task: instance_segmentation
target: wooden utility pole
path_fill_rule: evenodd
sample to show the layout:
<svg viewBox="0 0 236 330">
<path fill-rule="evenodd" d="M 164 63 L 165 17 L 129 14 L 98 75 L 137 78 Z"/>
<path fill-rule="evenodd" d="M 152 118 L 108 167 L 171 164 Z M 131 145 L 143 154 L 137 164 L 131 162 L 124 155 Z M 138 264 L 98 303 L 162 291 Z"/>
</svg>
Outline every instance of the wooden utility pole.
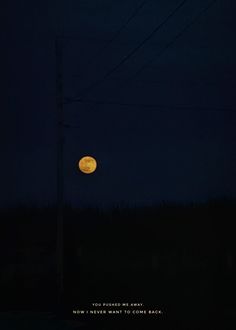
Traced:
<svg viewBox="0 0 236 330">
<path fill-rule="evenodd" d="M 63 90 L 63 38 L 57 37 L 55 41 L 56 68 L 56 86 L 57 108 L 57 248 L 56 252 L 57 258 L 56 262 L 57 272 L 56 274 L 57 278 L 57 290 L 58 298 L 57 296 L 58 305 L 61 306 L 63 297 L 64 287 L 64 260 L 63 219 L 64 197 L 64 176 L 63 172 L 64 166 L 64 115 L 63 103 L 64 101 Z"/>
</svg>

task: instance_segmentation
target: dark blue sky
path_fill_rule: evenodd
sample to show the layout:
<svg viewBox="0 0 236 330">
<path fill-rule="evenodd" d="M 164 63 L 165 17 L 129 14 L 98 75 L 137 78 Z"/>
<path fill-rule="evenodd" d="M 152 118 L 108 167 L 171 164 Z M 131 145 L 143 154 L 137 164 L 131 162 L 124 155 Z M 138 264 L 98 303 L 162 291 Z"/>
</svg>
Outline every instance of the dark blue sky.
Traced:
<svg viewBox="0 0 236 330">
<path fill-rule="evenodd" d="M 137 106 L 101 105 L 74 103 L 65 106 L 65 122 L 79 127 L 65 129 L 65 199 L 75 205 L 116 203 L 123 201 L 138 203 L 148 203 L 162 200 L 195 201 L 224 196 L 236 197 L 236 160 L 235 143 L 236 112 L 221 110 L 228 109 L 236 110 L 235 88 L 236 60 L 235 32 L 236 28 L 235 14 L 236 6 L 234 1 L 219 0 L 207 11 L 170 47 L 161 56 L 157 56 L 198 14 L 210 2 L 189 0 L 140 50 L 104 81 L 86 94 L 86 99 L 111 103 L 133 103 Z M 107 44 L 140 4 L 139 0 L 107 0 L 65 1 L 61 12 L 57 1 L 12 1 L 7 2 L 3 11 L 2 57 L 3 107 L 1 194 L 1 205 L 24 203 L 39 204 L 56 201 L 56 82 L 54 39 L 57 29 L 57 18 L 63 12 L 65 36 L 71 36 L 64 42 L 64 81 L 66 97 L 80 96 L 85 88 L 98 81 L 149 35 L 151 31 L 167 17 L 181 1 L 173 0 L 148 1 L 115 40 L 105 49 Z M 86 176 L 78 173 L 75 167 L 76 161 L 85 154 L 93 154 L 98 160 L 98 170 L 94 175 Z M 139 75 L 133 75 L 150 60 L 154 60 Z M 165 107 L 147 108 L 141 104 L 157 104 Z"/>
</svg>

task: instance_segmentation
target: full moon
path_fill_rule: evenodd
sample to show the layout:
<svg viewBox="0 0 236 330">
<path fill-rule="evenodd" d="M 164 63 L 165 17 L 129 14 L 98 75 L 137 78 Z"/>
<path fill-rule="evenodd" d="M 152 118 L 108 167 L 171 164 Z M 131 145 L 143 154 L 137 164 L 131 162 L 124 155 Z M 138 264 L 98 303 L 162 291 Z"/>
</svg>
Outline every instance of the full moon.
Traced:
<svg viewBox="0 0 236 330">
<path fill-rule="evenodd" d="M 86 174 L 92 174 L 90 173 L 96 172 L 95 171 L 97 167 L 97 163 L 95 159 L 96 158 L 94 158 L 90 156 L 85 156 L 81 158 L 78 163 L 78 167 L 80 170 L 82 172 Z"/>
</svg>

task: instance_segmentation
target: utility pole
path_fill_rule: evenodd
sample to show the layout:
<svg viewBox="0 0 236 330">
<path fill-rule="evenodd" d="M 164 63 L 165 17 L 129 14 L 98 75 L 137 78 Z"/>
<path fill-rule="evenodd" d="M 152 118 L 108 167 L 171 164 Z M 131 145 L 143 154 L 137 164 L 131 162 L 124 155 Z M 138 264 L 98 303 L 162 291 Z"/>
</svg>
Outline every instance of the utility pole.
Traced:
<svg viewBox="0 0 236 330">
<path fill-rule="evenodd" d="M 57 296 L 57 300 L 59 308 L 62 306 L 62 302 L 64 289 L 64 250 L 63 227 L 63 219 L 64 197 L 64 143 L 64 113 L 63 104 L 64 100 L 63 91 L 63 39 L 60 37 L 56 37 L 55 42 L 56 68 L 56 88 L 57 110 L 57 235 L 56 258 L 56 264 Z"/>
</svg>

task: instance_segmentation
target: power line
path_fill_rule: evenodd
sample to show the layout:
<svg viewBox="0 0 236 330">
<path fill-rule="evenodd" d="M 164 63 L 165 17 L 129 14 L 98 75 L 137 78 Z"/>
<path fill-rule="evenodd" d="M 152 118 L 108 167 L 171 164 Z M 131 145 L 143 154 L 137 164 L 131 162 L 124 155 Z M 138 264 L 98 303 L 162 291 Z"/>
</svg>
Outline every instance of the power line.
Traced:
<svg viewBox="0 0 236 330">
<path fill-rule="evenodd" d="M 159 57 L 163 55 L 164 52 L 168 49 L 180 38 L 181 38 L 184 33 L 200 19 L 204 13 L 206 13 L 217 1 L 218 0 L 213 0 L 201 11 L 199 13 L 196 17 L 179 32 L 160 52 L 154 57 L 150 60 L 149 60 L 138 70 L 130 77 L 125 81 L 131 81 L 129 80 L 133 79 L 147 68 L 152 63 Z"/>
<path fill-rule="evenodd" d="M 109 47 L 119 36 L 126 28 L 129 24 L 137 15 L 140 11 L 150 0 L 145 0 L 141 2 L 134 11 L 127 19 L 124 23 L 114 34 L 111 39 L 109 39 L 103 47 L 97 52 L 95 57 L 94 57 L 88 61 L 87 66 L 88 66 L 95 61 L 93 60 L 97 61 L 98 59 Z"/>
<path fill-rule="evenodd" d="M 174 10 L 159 24 L 156 28 L 152 30 L 150 34 L 142 41 L 132 50 L 116 65 L 111 69 L 100 79 L 96 81 L 86 88 L 84 90 L 80 99 L 84 96 L 91 90 L 98 86 L 102 83 L 108 78 L 116 71 L 126 62 L 140 50 L 157 32 L 175 15 L 184 5 L 188 0 L 184 0 L 177 6 L 176 6 Z"/>
<path fill-rule="evenodd" d="M 222 80 L 220 85 L 219 82 L 215 81 L 195 80 L 186 80 L 178 79 L 180 80 L 166 79 L 161 80 L 149 79 L 139 79 L 137 82 L 137 83 L 147 85 L 168 85 L 168 86 L 176 84 L 183 84 L 188 86 L 193 85 L 213 86 L 220 86 L 225 83 L 224 82 Z M 122 78 L 113 78 L 109 79 L 112 81 L 123 83 L 127 81 Z M 229 85 L 234 86 L 235 86 L 234 82 Z M 155 66 L 154 69 L 156 69 Z M 129 79 L 131 79 L 130 76 Z"/>
<path fill-rule="evenodd" d="M 158 111 L 164 111 L 162 110 L 169 111 L 175 110 L 184 111 L 204 111 L 225 112 L 236 112 L 233 108 L 225 107 L 210 107 L 205 106 L 201 107 L 202 106 L 174 105 L 153 104 L 149 103 L 129 103 L 112 101 L 100 100 L 83 100 L 77 99 L 77 100 L 70 101 L 64 103 L 67 104 L 80 103 L 84 104 L 101 105 L 109 105 L 126 107 L 141 108 L 147 108 L 152 109 Z"/>
</svg>

